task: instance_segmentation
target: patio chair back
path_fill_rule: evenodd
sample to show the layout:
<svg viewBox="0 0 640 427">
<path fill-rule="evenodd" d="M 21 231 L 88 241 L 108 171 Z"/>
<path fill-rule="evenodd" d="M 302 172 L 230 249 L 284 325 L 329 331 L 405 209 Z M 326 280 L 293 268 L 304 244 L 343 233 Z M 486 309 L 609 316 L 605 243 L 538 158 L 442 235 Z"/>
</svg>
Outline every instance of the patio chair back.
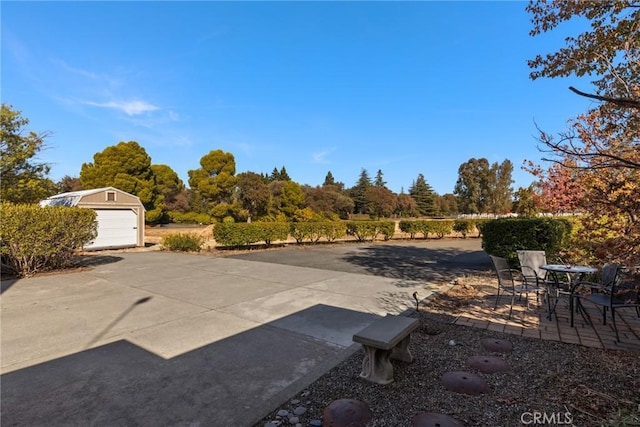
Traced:
<svg viewBox="0 0 640 427">
<path fill-rule="evenodd" d="M 540 268 L 541 266 L 547 264 L 545 251 L 537 250 L 519 250 L 517 253 L 522 273 L 526 280 L 537 285 L 543 284 L 546 276 L 546 271 Z"/>
<path fill-rule="evenodd" d="M 601 272 L 601 279 L 600 283 L 604 289 L 612 289 L 620 278 L 621 266 L 618 264 L 609 263 L 603 265 Z"/>
<path fill-rule="evenodd" d="M 514 280 L 512 272 L 507 259 L 498 256 L 490 255 L 491 260 L 494 268 L 498 277 L 499 286 L 502 288 L 512 289 L 514 286 Z"/>
</svg>

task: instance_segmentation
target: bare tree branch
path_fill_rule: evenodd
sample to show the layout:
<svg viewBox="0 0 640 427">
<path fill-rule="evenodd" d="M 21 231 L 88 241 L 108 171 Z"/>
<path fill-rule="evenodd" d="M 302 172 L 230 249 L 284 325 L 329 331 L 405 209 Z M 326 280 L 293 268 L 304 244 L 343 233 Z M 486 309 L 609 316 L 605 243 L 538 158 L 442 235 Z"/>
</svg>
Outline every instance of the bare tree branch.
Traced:
<svg viewBox="0 0 640 427">
<path fill-rule="evenodd" d="M 589 94 L 581 91 L 571 86 L 568 88 L 575 93 L 581 96 L 606 102 L 610 102 L 622 107 L 640 109 L 640 100 L 636 100 L 627 98 L 616 98 L 597 95 L 593 94 Z"/>
</svg>

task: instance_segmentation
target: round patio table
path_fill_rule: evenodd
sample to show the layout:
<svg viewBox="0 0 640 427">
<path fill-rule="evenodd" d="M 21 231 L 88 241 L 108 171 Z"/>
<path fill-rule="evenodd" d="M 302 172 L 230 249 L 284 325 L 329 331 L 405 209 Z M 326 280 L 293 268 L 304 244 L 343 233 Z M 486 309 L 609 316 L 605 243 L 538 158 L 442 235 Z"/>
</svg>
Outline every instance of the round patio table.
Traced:
<svg viewBox="0 0 640 427">
<path fill-rule="evenodd" d="M 561 291 L 569 296 L 570 322 L 572 328 L 574 324 L 574 309 L 573 305 L 575 288 L 580 281 L 582 281 L 585 275 L 594 273 L 599 270 L 593 267 L 576 265 L 552 264 L 548 264 L 540 266 L 540 268 L 549 272 L 553 278 L 553 285 L 555 289 L 548 289 L 547 293 L 549 309 L 548 319 L 551 320 L 552 314 L 555 314 L 557 320 L 557 315 L 555 311 L 559 295 Z M 570 280 L 568 284 L 568 289 L 564 290 L 562 289 L 560 280 L 558 278 L 559 273 L 569 274 Z M 578 308 L 583 316 L 580 302 L 578 300 Z M 551 297 L 555 298 L 552 305 Z"/>
</svg>

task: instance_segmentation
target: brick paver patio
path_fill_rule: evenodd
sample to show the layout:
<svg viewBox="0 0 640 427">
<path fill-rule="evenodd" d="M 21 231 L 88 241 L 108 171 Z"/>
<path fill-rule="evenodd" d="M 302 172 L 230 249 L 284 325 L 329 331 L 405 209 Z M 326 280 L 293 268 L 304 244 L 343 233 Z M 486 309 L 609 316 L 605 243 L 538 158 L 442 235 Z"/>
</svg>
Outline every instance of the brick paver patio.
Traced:
<svg viewBox="0 0 640 427">
<path fill-rule="evenodd" d="M 455 324 L 463 325 L 492 330 L 528 337 L 559 341 L 591 347 L 612 350 L 627 350 L 640 352 L 640 319 L 634 307 L 616 310 L 616 322 L 621 342 L 616 341 L 615 333 L 611 320 L 611 313 L 607 311 L 607 324 L 603 325 L 602 308 L 585 301 L 582 305 L 589 315 L 592 324 L 589 324 L 578 312 L 574 316 L 574 326 L 570 327 L 570 314 L 567 298 L 561 298 L 556 307 L 556 316 L 552 316 L 551 320 L 547 319 L 547 306 L 541 302 L 536 303 L 534 296 L 529 296 L 530 303 L 528 311 L 523 301 L 514 303 L 512 317 L 508 319 L 510 296 L 501 297 L 496 310 L 492 309 L 496 295 L 485 294 L 479 302 L 466 307 L 465 313 L 458 316 L 455 320 Z"/>
</svg>

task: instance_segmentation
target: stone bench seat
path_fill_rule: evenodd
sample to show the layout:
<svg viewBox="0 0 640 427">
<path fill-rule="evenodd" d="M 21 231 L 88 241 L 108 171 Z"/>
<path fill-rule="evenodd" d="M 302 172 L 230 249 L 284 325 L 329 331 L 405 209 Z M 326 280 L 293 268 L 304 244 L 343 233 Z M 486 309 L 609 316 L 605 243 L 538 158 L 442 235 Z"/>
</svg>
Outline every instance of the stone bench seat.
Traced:
<svg viewBox="0 0 640 427">
<path fill-rule="evenodd" d="M 419 319 L 388 315 L 386 317 L 379 319 L 353 336 L 353 341 L 362 344 L 365 352 L 360 377 L 379 384 L 390 384 L 393 380 L 393 366 L 390 359 L 394 359 L 409 363 L 414 359 L 408 348 L 411 332 L 419 326 Z"/>
</svg>

